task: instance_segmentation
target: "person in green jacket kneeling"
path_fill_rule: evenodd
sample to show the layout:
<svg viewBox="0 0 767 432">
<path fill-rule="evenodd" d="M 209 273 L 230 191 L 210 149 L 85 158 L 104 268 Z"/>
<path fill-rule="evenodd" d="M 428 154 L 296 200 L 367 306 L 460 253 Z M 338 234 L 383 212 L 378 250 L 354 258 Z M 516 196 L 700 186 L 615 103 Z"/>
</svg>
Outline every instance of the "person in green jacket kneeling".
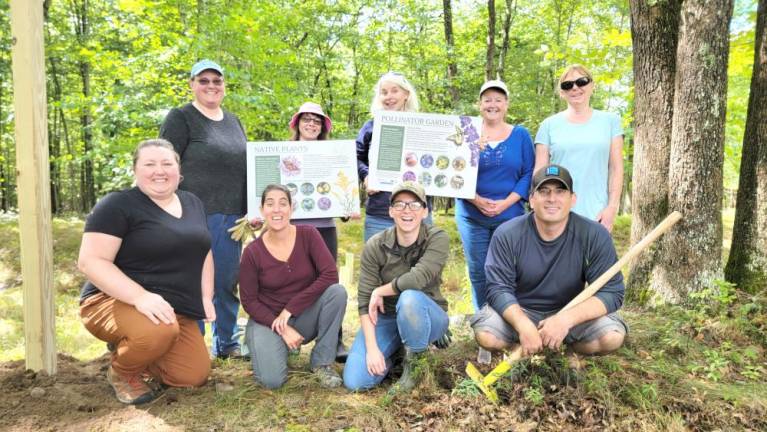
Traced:
<svg viewBox="0 0 767 432">
<path fill-rule="evenodd" d="M 413 370 L 417 359 L 426 353 L 429 345 L 446 337 L 448 330 L 447 302 L 440 293 L 441 273 L 447 261 L 449 248 L 449 236 L 443 229 L 421 223 L 428 215 L 425 191 L 418 183 L 404 182 L 395 187 L 391 195 L 389 213 L 395 222 L 394 226 L 373 236 L 364 246 L 361 261 L 358 300 L 361 328 L 355 338 L 344 369 L 344 385 L 351 390 L 365 390 L 380 384 L 392 367 L 392 357 L 404 344 L 405 354 L 403 373 L 395 388 L 402 391 L 409 391 L 418 383 Z"/>
</svg>

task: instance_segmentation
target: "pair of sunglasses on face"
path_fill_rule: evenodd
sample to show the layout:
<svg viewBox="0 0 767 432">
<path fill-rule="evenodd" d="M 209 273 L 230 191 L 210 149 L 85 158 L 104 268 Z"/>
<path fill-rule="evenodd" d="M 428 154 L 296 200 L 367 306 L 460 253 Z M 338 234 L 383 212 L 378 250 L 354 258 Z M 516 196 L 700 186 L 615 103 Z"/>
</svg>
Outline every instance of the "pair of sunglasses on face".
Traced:
<svg viewBox="0 0 767 432">
<path fill-rule="evenodd" d="M 561 82 L 560 85 L 561 90 L 566 91 L 571 90 L 575 86 L 582 88 L 586 86 L 592 82 L 591 78 L 587 77 L 582 77 L 575 80 L 565 81 Z"/>
</svg>

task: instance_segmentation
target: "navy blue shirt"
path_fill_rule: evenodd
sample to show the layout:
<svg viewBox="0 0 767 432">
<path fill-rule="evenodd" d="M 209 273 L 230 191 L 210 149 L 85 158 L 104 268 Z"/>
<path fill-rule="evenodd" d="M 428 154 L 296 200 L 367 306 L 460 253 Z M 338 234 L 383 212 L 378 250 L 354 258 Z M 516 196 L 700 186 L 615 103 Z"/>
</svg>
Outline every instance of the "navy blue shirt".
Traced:
<svg viewBox="0 0 767 432">
<path fill-rule="evenodd" d="M 617 261 L 617 255 L 609 232 L 600 224 L 571 212 L 565 230 L 559 237 L 551 241 L 544 241 L 537 232 L 533 213 L 510 220 L 501 225 L 492 237 L 485 265 L 487 280 L 487 302 L 501 315 L 510 305 L 519 304 L 522 308 L 545 312 L 558 311 L 583 290 L 585 282 L 592 283 Z M 609 314 L 621 308 L 625 289 L 622 275 L 619 271 L 594 296 L 603 302 Z"/>
</svg>

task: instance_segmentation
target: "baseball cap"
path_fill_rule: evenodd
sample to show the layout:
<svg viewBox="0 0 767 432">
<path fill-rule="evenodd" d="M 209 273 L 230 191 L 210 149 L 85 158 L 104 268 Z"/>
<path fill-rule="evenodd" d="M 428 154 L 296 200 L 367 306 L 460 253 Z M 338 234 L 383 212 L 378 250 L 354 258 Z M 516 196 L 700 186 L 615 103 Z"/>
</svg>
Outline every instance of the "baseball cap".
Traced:
<svg viewBox="0 0 767 432">
<path fill-rule="evenodd" d="M 532 190 L 535 191 L 545 182 L 549 180 L 557 180 L 563 184 L 568 191 L 573 192 L 573 182 L 570 174 L 567 169 L 561 166 L 553 164 L 550 164 L 539 169 L 533 176 L 533 186 Z"/>
<path fill-rule="evenodd" d="M 402 192 L 409 192 L 415 195 L 422 204 L 427 205 L 426 195 L 423 187 L 418 183 L 411 181 L 405 181 L 397 185 L 396 185 L 392 191 L 390 199 L 390 204 L 393 203 L 397 195 Z"/>
<path fill-rule="evenodd" d="M 220 65 L 213 61 L 208 59 L 203 59 L 193 65 L 191 69 L 190 78 L 194 78 L 202 72 L 206 70 L 212 70 L 218 73 L 222 76 L 224 76 L 223 69 Z"/>
<path fill-rule="evenodd" d="M 497 89 L 503 92 L 508 99 L 509 94 L 508 89 L 506 85 L 503 81 L 499 80 L 487 80 L 482 86 L 479 93 L 480 98 L 484 92 L 489 89 Z"/>
</svg>

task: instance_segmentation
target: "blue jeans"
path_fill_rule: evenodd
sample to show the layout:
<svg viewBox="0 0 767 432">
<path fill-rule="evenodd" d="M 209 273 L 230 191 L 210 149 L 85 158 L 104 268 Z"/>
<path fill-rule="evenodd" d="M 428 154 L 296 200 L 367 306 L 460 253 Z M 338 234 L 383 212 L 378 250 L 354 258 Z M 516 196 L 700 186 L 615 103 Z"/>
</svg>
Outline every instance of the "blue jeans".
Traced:
<svg viewBox="0 0 767 432">
<path fill-rule="evenodd" d="M 366 242 L 374 235 L 390 227 L 394 226 L 394 220 L 388 216 L 366 215 L 364 225 L 364 242 Z M 433 224 L 431 213 L 422 221 L 429 225 Z"/>
<path fill-rule="evenodd" d="M 367 370 L 365 338 L 362 329 L 357 333 L 346 362 L 343 375 L 344 383 L 347 388 L 354 391 L 368 389 L 380 384 L 392 366 L 391 358 L 399 349 L 403 345 L 412 352 L 421 352 L 426 350 L 430 344 L 444 335 L 448 328 L 449 321 L 447 313 L 429 297 L 421 291 L 415 290 L 406 290 L 400 294 L 396 307 L 395 314 L 379 314 L 375 332 L 376 341 L 379 348 L 386 360 L 386 372 L 382 375 L 371 375 Z"/>
<path fill-rule="evenodd" d="M 215 356 L 229 354 L 232 350 L 240 348 L 237 320 L 240 302 L 235 293 L 235 288 L 238 281 L 239 268 L 241 253 L 241 243 L 231 239 L 228 229 L 235 225 L 238 215 L 222 214 L 209 214 L 206 219 L 211 238 L 211 246 L 214 262 L 214 295 L 213 302 L 216 313 L 216 320 L 212 324 L 213 339 L 211 353 Z M 201 329 L 204 335 L 204 324 L 201 320 Z"/>
<path fill-rule="evenodd" d="M 484 266 L 488 251 L 491 238 L 496 229 L 507 220 L 502 220 L 487 222 L 478 221 L 470 217 L 460 215 L 456 215 L 456 223 L 463 245 L 465 258 L 467 262 L 469 273 L 469 277 L 472 287 L 472 302 L 476 313 L 486 302 L 486 279 Z"/>
</svg>

